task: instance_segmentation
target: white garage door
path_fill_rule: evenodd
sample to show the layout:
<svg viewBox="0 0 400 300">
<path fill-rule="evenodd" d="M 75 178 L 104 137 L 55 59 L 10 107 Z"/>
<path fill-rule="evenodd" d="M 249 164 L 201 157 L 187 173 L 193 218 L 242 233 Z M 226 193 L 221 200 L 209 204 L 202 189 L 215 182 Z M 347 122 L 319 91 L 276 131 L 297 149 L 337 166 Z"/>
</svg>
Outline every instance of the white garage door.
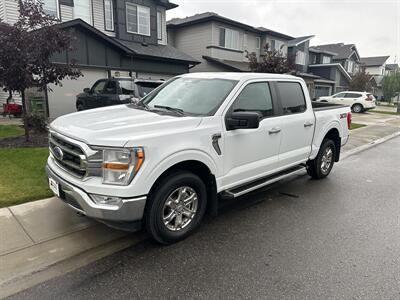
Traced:
<svg viewBox="0 0 400 300">
<path fill-rule="evenodd" d="M 48 92 L 49 105 L 49 109 L 50 119 L 54 119 L 59 116 L 67 114 L 72 112 L 76 112 L 76 95 L 83 92 L 83 88 L 91 88 L 95 81 L 102 78 L 107 78 L 107 71 L 103 70 L 95 70 L 85 69 L 80 71 L 84 75 L 76 80 L 71 80 L 67 79 L 62 81 L 62 86 L 58 86 L 52 85 L 49 87 L 53 90 Z"/>
</svg>

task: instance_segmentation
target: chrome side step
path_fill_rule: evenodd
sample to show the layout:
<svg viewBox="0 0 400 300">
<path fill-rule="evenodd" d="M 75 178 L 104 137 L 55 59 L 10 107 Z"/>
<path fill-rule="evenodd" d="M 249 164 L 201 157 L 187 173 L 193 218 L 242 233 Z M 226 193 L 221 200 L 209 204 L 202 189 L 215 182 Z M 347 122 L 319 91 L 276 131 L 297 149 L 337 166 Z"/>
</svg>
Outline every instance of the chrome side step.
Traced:
<svg viewBox="0 0 400 300">
<path fill-rule="evenodd" d="M 269 185 L 293 175 L 300 171 L 305 170 L 305 163 L 280 172 L 252 182 L 243 185 L 235 188 L 229 189 L 221 193 L 222 198 L 236 198 L 243 195 L 258 189 Z"/>
</svg>

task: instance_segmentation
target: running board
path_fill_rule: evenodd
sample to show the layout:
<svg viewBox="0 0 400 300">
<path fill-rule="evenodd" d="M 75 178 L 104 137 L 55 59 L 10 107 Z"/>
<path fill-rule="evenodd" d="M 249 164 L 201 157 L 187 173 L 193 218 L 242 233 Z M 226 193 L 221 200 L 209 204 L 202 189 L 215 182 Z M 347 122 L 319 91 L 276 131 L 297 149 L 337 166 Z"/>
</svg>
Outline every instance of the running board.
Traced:
<svg viewBox="0 0 400 300">
<path fill-rule="evenodd" d="M 243 195 L 258 189 L 264 187 L 293 175 L 302 170 L 305 170 L 305 164 L 301 164 L 291 168 L 263 178 L 243 185 L 235 188 L 229 189 L 221 193 L 222 198 L 227 198 L 229 199 L 236 198 Z"/>
</svg>

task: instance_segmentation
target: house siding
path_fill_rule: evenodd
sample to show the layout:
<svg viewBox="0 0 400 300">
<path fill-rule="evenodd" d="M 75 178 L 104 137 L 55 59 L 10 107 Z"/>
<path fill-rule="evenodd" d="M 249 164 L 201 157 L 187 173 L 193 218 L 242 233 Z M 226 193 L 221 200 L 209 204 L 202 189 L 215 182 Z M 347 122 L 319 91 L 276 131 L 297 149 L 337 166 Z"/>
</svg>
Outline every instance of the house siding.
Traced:
<svg viewBox="0 0 400 300">
<path fill-rule="evenodd" d="M 69 21 L 73 19 L 73 7 L 64 5 L 60 5 L 60 9 L 61 21 L 64 22 Z"/>
<path fill-rule="evenodd" d="M 118 20 L 117 29 L 117 37 L 123 40 L 138 42 L 141 43 L 158 44 L 157 33 L 157 6 L 154 1 L 150 0 L 121 0 L 116 2 L 116 12 Z M 126 3 L 130 3 L 145 6 L 150 8 L 150 36 L 143 35 L 131 33 L 127 33 L 126 20 Z"/>
<path fill-rule="evenodd" d="M 15 0 L 1 0 L 3 1 L 4 9 L 4 20 L 6 23 L 13 24 L 17 21 L 19 13 L 18 10 L 18 2 Z"/>
<path fill-rule="evenodd" d="M 109 36 L 114 37 L 116 36 L 115 31 L 106 31 L 105 28 L 104 4 L 104 0 L 92 0 L 93 21 L 93 26 L 104 33 Z M 115 20 L 115 15 L 114 17 L 114 22 Z"/>
<path fill-rule="evenodd" d="M 211 56 L 211 49 L 205 48 L 212 43 L 212 23 L 203 23 L 184 28 L 176 29 L 174 32 L 174 38 L 169 40 L 173 42 L 173 46 L 186 53 L 190 55 L 197 60 L 203 62 L 190 70 L 192 72 L 206 71 L 210 71 L 210 69 L 207 62 L 203 59 L 203 55 Z"/>
</svg>

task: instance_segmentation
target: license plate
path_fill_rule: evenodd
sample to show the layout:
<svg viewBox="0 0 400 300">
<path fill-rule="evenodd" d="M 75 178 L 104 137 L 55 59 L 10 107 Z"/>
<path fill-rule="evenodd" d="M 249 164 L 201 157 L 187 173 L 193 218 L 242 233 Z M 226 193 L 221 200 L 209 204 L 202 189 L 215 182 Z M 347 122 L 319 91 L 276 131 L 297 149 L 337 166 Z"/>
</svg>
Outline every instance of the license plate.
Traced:
<svg viewBox="0 0 400 300">
<path fill-rule="evenodd" d="M 59 184 L 54 179 L 50 178 L 49 179 L 49 186 L 50 188 L 56 196 L 60 197 L 59 188 Z"/>
</svg>

